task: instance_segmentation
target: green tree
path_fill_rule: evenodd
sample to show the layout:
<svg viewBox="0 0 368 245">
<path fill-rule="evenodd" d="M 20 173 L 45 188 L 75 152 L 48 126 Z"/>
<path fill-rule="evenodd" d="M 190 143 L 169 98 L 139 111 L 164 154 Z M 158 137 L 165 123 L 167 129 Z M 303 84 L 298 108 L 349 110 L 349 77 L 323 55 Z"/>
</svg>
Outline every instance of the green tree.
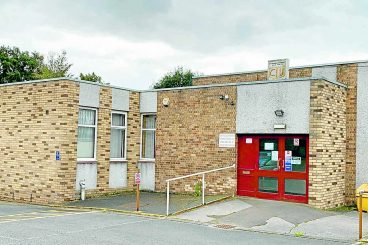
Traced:
<svg viewBox="0 0 368 245">
<path fill-rule="evenodd" d="M 153 85 L 153 88 L 157 89 L 162 88 L 183 87 L 188 86 L 192 86 L 192 78 L 197 74 L 195 73 L 194 73 L 190 70 L 184 70 L 183 67 L 177 67 L 172 71 L 164 75 L 158 82 Z"/>
<path fill-rule="evenodd" d="M 71 69 L 72 64 L 68 63 L 67 55 L 66 51 L 63 51 L 59 54 L 52 53 L 48 55 L 46 63 L 42 63 L 39 74 L 36 75 L 37 79 L 46 79 L 50 78 L 67 77 L 72 77 L 72 74 L 69 73 L 70 67 Z"/>
<path fill-rule="evenodd" d="M 85 73 L 87 74 L 80 73 L 80 79 L 83 80 L 90 81 L 103 84 L 101 76 L 96 75 L 93 71 L 92 73 Z"/>
<path fill-rule="evenodd" d="M 43 56 L 36 52 L 30 53 L 26 51 L 20 51 L 20 49 L 16 47 L 2 46 L 0 48 L 0 83 L 9 83 L 13 82 L 31 80 L 36 79 L 36 74 L 40 73 L 40 67 L 43 61 Z"/>
</svg>

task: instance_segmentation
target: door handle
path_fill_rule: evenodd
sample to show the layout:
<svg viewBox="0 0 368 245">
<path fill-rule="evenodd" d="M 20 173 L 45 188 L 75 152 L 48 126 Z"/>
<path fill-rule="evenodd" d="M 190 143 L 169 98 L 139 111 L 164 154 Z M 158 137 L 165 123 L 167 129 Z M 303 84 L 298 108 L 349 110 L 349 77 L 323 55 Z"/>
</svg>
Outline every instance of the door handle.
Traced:
<svg viewBox="0 0 368 245">
<path fill-rule="evenodd" d="M 283 160 L 279 159 L 277 162 L 277 169 L 280 170 L 280 160 L 281 162 L 281 169 L 284 169 L 284 160 L 282 159 Z"/>
</svg>

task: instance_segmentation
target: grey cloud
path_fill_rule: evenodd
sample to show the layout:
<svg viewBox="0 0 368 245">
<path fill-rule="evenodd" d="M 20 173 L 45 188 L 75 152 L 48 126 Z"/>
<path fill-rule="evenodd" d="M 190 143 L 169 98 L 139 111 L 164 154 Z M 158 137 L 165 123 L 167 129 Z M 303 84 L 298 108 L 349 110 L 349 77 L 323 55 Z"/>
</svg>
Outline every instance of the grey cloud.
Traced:
<svg viewBox="0 0 368 245">
<path fill-rule="evenodd" d="M 332 0 L 328 1 L 312 0 L 140 0 L 52 0 L 20 0 L 8 1 L 0 0 L 0 40 L 17 45 L 24 49 L 43 49 L 42 45 L 56 42 L 61 32 L 67 40 L 68 34 L 86 39 L 104 36 L 137 43 L 153 42 L 162 43 L 173 50 L 172 54 L 158 58 L 135 56 L 135 50 L 120 49 L 116 47 L 105 54 L 101 49 L 109 49 L 105 43 L 98 43 L 86 51 L 84 47 L 72 46 L 70 41 L 68 51 L 77 73 L 86 68 L 97 71 L 103 76 L 113 81 L 123 81 L 121 85 L 129 87 L 128 80 L 141 88 L 147 87 L 165 71 L 178 65 L 184 65 L 197 71 L 218 73 L 260 68 L 258 63 L 266 64 L 267 59 L 289 57 L 292 65 L 315 62 L 321 63 L 339 57 L 357 57 L 368 55 L 368 24 L 368 0 Z M 104 64 L 116 64 L 114 69 Z M 64 48 L 61 44 L 49 46 Z M 126 63 L 120 68 L 122 60 Z M 210 66 L 218 67 L 216 70 Z"/>
</svg>

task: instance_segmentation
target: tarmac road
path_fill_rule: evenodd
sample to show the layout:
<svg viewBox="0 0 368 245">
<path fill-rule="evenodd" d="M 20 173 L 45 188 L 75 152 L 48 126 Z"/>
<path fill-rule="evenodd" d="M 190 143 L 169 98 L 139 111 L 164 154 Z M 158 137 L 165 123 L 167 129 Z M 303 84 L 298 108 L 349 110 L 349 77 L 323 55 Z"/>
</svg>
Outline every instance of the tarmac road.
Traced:
<svg viewBox="0 0 368 245">
<path fill-rule="evenodd" d="M 189 222 L 178 221 L 165 218 L 154 218 L 123 214 L 106 212 L 81 210 L 77 209 L 61 209 L 21 204 L 0 203 L 0 244 L 114 244 L 173 244 L 177 245 L 200 244 L 258 244 L 342 244 L 344 243 L 325 240 L 320 240 L 263 233 L 229 229 L 222 229 L 212 226 Z"/>
</svg>

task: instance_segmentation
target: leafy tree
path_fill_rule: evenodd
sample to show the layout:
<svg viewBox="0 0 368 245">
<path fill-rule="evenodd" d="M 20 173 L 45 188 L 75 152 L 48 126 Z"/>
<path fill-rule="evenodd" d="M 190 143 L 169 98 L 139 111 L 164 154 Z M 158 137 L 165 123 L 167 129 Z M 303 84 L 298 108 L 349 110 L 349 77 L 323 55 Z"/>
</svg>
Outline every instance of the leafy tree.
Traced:
<svg viewBox="0 0 368 245">
<path fill-rule="evenodd" d="M 20 51 L 20 49 L 16 47 L 2 46 L 0 48 L 0 83 L 8 83 L 20 81 L 31 80 L 36 79 L 36 74 L 40 72 L 40 66 L 43 61 L 43 56 L 36 52 L 30 53 L 26 51 Z"/>
<path fill-rule="evenodd" d="M 192 86 L 192 79 L 195 74 L 196 76 L 196 73 L 194 73 L 190 70 L 184 70 L 183 67 L 177 67 L 172 71 L 164 75 L 158 82 L 153 85 L 153 88 L 157 89 L 162 88 L 183 87 L 188 86 Z"/>
<path fill-rule="evenodd" d="M 87 74 L 80 73 L 80 79 L 83 80 L 90 81 L 103 84 L 101 76 L 96 75 L 93 71 L 92 73 L 85 73 Z"/>
<path fill-rule="evenodd" d="M 66 55 L 66 51 L 63 51 L 59 54 L 52 53 L 48 55 L 46 63 L 44 63 L 41 65 L 39 74 L 36 75 L 37 79 L 57 78 L 60 77 L 72 77 L 72 74 L 69 73 L 70 67 L 71 69 L 72 64 L 68 63 L 68 61 Z"/>
</svg>

